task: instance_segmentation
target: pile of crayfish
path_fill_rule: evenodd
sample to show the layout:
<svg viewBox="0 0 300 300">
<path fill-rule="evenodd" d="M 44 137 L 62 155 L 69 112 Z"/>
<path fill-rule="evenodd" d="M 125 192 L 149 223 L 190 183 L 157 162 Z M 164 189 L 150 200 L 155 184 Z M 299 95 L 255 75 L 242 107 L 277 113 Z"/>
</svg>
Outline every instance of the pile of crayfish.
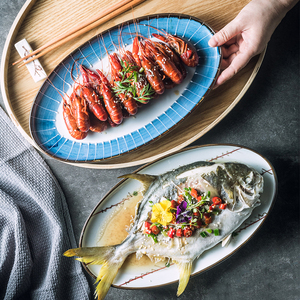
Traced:
<svg viewBox="0 0 300 300">
<path fill-rule="evenodd" d="M 79 140 L 84 139 L 87 135 L 89 130 L 96 132 L 101 132 L 107 129 L 109 125 L 113 127 L 121 124 L 124 118 L 135 115 L 141 106 L 148 103 L 150 99 L 154 98 L 164 93 L 165 89 L 169 89 L 182 82 L 186 76 L 186 72 L 185 65 L 189 67 L 195 67 L 198 63 L 199 58 L 196 51 L 192 45 L 178 37 L 166 33 L 163 35 L 153 34 L 156 40 L 143 38 L 136 36 L 133 42 L 132 51 L 122 49 L 117 53 L 108 54 L 110 69 L 111 80 L 110 82 L 100 69 L 93 71 L 82 65 L 79 66 L 82 77 L 82 83 L 75 83 L 71 95 L 64 98 L 63 105 L 63 117 L 68 131 L 72 137 Z"/>
</svg>

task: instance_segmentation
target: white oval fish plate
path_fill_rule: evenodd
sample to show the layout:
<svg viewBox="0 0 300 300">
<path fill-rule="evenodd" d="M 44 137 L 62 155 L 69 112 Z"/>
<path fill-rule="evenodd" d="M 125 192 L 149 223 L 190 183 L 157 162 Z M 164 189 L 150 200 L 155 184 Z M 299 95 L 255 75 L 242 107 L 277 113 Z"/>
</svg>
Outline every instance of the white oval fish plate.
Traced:
<svg viewBox="0 0 300 300">
<path fill-rule="evenodd" d="M 50 156 L 62 161 L 71 162 L 88 163 L 100 161 L 121 155 L 137 149 L 166 134 L 190 114 L 204 98 L 212 88 L 220 69 L 221 53 L 220 48 L 212 48 L 208 46 L 209 39 L 213 36 L 214 32 L 209 26 L 200 20 L 190 16 L 178 14 L 158 14 L 144 17 L 115 26 L 96 36 L 84 44 L 69 55 L 54 69 L 37 94 L 31 110 L 30 121 L 30 131 L 33 139 L 39 148 Z M 114 45 L 120 45 L 120 31 L 123 46 L 130 48 L 137 31 L 144 37 L 149 37 L 158 32 L 154 27 L 183 38 L 193 44 L 197 51 L 199 58 L 199 64 L 194 68 L 187 68 L 187 76 L 181 84 L 174 87 L 142 107 L 134 117 L 126 118 L 120 126 L 108 128 L 105 132 L 97 133 L 89 132 L 85 139 L 78 141 L 71 137 L 65 126 L 62 114 L 62 94 L 71 95 L 73 81 L 72 77 L 78 78 L 75 62 L 78 61 L 92 70 L 101 69 L 107 74 L 109 67 L 106 51 L 110 52 L 118 52 Z"/>
<path fill-rule="evenodd" d="M 270 211 L 277 194 L 277 177 L 274 168 L 264 157 L 250 149 L 235 145 L 205 145 L 186 149 L 166 157 L 158 160 L 143 167 L 137 171 L 137 173 L 158 175 L 179 167 L 196 161 L 223 162 L 237 162 L 245 164 L 257 170 L 264 177 L 264 190 L 261 196 L 261 205 L 254 209 L 252 214 L 236 231 L 230 243 L 227 247 L 223 247 L 219 244 L 203 253 L 193 264 L 192 275 L 198 274 L 216 265 L 234 253 L 252 237 L 262 224 Z M 82 231 L 80 242 L 80 247 L 91 247 L 98 246 L 100 228 L 105 227 L 105 223 L 112 217 L 115 208 L 129 200 L 132 194 L 140 189 L 140 183 L 132 179 L 127 179 L 122 181 L 111 190 L 97 205 L 89 217 Z M 114 287 L 131 289 L 138 288 L 145 288 L 163 285 L 175 282 L 179 280 L 177 269 L 175 265 L 167 267 L 163 264 L 156 264 L 127 267 L 126 269 L 121 268 L 113 283 Z M 84 266 L 91 275 L 96 277 L 101 267 L 97 265 Z"/>
</svg>

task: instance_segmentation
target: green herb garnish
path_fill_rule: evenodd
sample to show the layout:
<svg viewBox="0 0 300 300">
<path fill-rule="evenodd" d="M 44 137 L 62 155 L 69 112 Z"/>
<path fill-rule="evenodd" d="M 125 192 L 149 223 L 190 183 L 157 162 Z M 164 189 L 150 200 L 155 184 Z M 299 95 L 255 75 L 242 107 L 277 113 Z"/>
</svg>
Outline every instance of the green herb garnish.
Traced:
<svg viewBox="0 0 300 300">
<path fill-rule="evenodd" d="M 152 233 L 151 233 L 147 235 L 149 236 L 147 237 L 152 237 L 153 241 L 156 243 L 158 243 L 157 236 Z"/>
<path fill-rule="evenodd" d="M 119 73 L 120 77 L 121 75 L 121 80 L 115 82 L 115 87 L 113 87 L 113 91 L 117 94 L 116 95 L 131 93 L 133 97 L 133 99 L 139 102 L 145 103 L 146 101 L 151 99 L 155 92 L 149 83 L 146 84 L 140 94 L 140 95 L 137 94 L 137 90 L 135 84 L 136 83 L 138 83 L 141 75 L 144 70 L 143 68 L 138 69 L 138 67 L 131 64 L 127 64 L 124 60 L 120 60 L 120 63 L 122 67 L 122 69 Z"/>
</svg>

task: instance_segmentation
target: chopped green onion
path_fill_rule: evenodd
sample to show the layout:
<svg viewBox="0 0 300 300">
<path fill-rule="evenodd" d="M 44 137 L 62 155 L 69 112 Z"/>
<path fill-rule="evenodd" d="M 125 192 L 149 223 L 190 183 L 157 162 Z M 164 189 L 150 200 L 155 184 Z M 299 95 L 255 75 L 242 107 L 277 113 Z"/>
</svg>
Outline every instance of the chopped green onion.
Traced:
<svg viewBox="0 0 300 300">
<path fill-rule="evenodd" d="M 206 232 L 211 234 L 212 233 L 212 229 L 208 228 L 206 231 Z"/>
<path fill-rule="evenodd" d="M 204 231 L 203 230 L 200 234 L 201 236 L 205 238 L 206 236 L 207 238 L 207 233 Z"/>
<path fill-rule="evenodd" d="M 165 263 L 165 265 L 166 267 L 170 267 L 170 262 L 169 261 Z"/>
<path fill-rule="evenodd" d="M 220 229 L 214 229 L 214 234 L 215 236 L 219 236 L 220 235 L 219 230 Z"/>
<path fill-rule="evenodd" d="M 187 202 L 191 203 L 192 197 L 188 192 L 187 193 L 186 191 L 184 196 L 186 197 L 187 201 Z"/>
<path fill-rule="evenodd" d="M 138 194 L 137 190 L 136 192 L 135 190 L 133 193 L 133 196 L 137 196 Z"/>
<path fill-rule="evenodd" d="M 150 237 L 152 237 L 152 238 L 155 243 L 158 243 L 157 238 L 157 236 L 152 233 L 147 235 Z"/>
</svg>

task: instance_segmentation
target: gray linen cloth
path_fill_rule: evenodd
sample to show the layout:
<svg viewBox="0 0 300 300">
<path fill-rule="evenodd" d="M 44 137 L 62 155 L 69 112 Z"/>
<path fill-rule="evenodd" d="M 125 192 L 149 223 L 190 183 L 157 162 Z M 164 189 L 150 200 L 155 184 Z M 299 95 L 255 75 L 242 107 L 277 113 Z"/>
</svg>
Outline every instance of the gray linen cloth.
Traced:
<svg viewBox="0 0 300 300">
<path fill-rule="evenodd" d="M 65 198 L 61 189 L 48 166 L 37 152 L 21 135 L 0 106 L 0 238 L 0 299 L 53 299 L 57 300 L 64 299 L 90 299 L 90 291 L 87 280 L 82 270 L 81 264 L 74 260 L 63 256 L 63 252 L 70 248 L 77 247 Z"/>
</svg>

